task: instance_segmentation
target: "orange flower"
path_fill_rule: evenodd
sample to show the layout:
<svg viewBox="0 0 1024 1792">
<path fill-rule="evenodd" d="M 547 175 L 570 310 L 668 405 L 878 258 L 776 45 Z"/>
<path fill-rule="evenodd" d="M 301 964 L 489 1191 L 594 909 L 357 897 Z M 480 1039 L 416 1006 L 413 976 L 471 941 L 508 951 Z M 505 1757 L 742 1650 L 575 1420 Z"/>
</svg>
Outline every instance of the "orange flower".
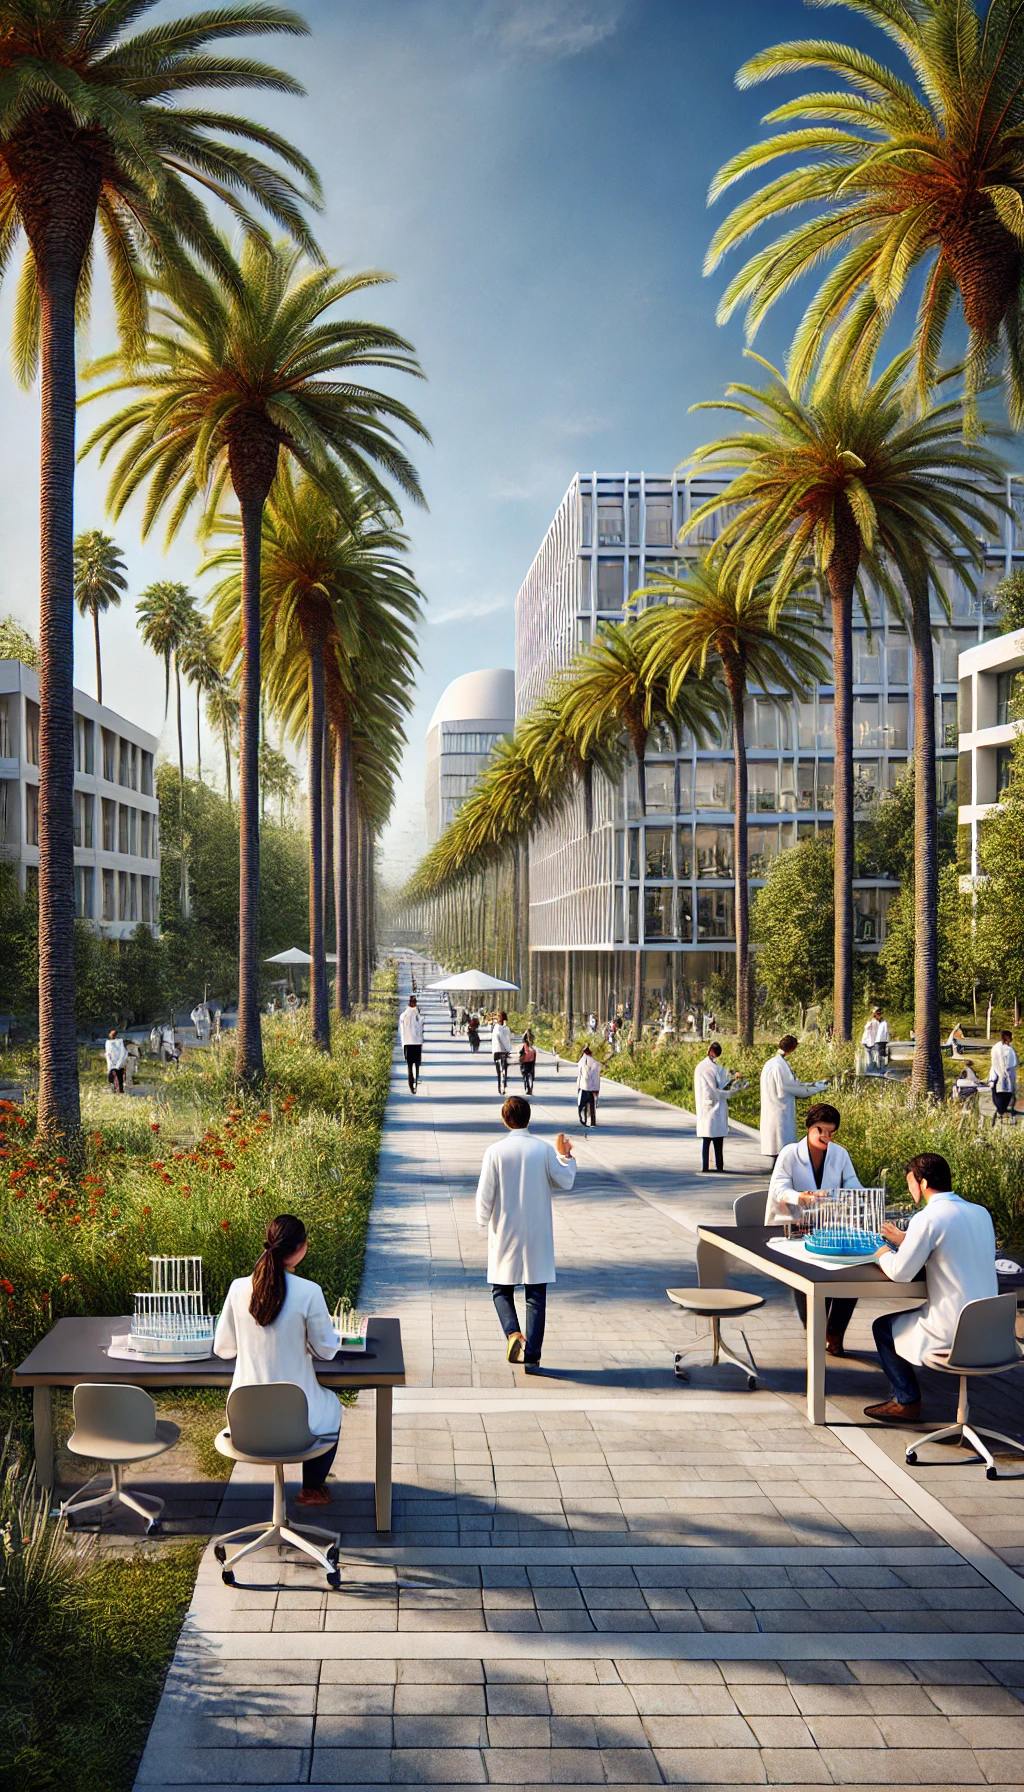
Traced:
<svg viewBox="0 0 1024 1792">
<path fill-rule="evenodd" d="M 81 1223 L 81 1215 L 72 1215 L 69 1220 L 69 1224 L 76 1225 Z"/>
<path fill-rule="evenodd" d="M 141 1211 L 143 1215 L 147 1215 L 151 1214 L 152 1210 L 150 1206 L 144 1206 Z"/>
<path fill-rule="evenodd" d="M 112 1208 L 110 1215 L 111 1219 L 117 1219 L 120 1215 L 120 1210 L 117 1208 Z"/>
<path fill-rule="evenodd" d="M 160 1131 L 160 1124 L 153 1121 L 150 1125 L 150 1130 L 157 1135 Z"/>
<path fill-rule="evenodd" d="M 59 1157 L 54 1161 L 58 1167 L 67 1167 L 68 1163 L 67 1158 Z"/>
<path fill-rule="evenodd" d="M 0 1282 L 0 1286 L 7 1294 L 14 1294 L 14 1287 L 13 1283 L 6 1279 Z"/>
<path fill-rule="evenodd" d="M 182 1189 L 182 1195 L 185 1200 L 189 1199 L 191 1193 L 190 1189 L 186 1187 Z"/>
<path fill-rule="evenodd" d="M 71 1274 L 66 1273 L 61 1275 L 61 1282 L 63 1286 L 71 1282 L 73 1278 Z M 5 1285 L 9 1287 L 9 1284 Z"/>
<path fill-rule="evenodd" d="M 230 1221 L 226 1219 L 220 1222 L 220 1228 L 226 1231 L 230 1230 Z"/>
</svg>

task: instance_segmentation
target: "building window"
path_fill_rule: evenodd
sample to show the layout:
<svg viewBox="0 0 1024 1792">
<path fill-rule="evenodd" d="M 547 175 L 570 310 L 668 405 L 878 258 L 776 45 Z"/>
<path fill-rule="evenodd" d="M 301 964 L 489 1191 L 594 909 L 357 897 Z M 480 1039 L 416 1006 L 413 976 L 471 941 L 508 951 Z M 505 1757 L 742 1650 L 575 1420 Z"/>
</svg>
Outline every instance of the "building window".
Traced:
<svg viewBox="0 0 1024 1792">
<path fill-rule="evenodd" d="M 103 779 L 109 783 L 114 783 L 116 779 L 116 753 L 117 737 L 107 729 L 102 729 Z"/>
<path fill-rule="evenodd" d="M 128 810 L 129 830 L 129 851 L 131 856 L 139 856 L 138 822 L 139 818 L 139 813 L 134 807 Z"/>
<path fill-rule="evenodd" d="M 680 880 L 688 880 L 693 877 L 694 869 L 693 831 L 689 823 L 678 827 L 676 831 L 677 875 Z"/>
<path fill-rule="evenodd" d="M 855 632 L 853 639 L 853 680 L 855 684 L 877 684 L 881 682 L 882 668 L 882 642 L 879 633 Z"/>
<path fill-rule="evenodd" d="M 834 751 L 835 739 L 834 716 L 834 698 L 819 696 L 817 702 L 816 734 L 814 744 L 819 750 Z"/>
<path fill-rule="evenodd" d="M 772 862 L 778 855 L 780 848 L 779 827 L 750 827 L 748 831 L 748 849 L 749 875 L 755 878 L 766 877 Z"/>
<path fill-rule="evenodd" d="M 854 762 L 854 780 L 853 795 L 855 812 L 863 813 L 873 808 L 877 804 L 881 786 L 879 761 L 874 760 L 860 760 Z"/>
<path fill-rule="evenodd" d="M 14 843 L 17 794 L 17 786 L 6 782 L 0 782 L 0 844 Z"/>
<path fill-rule="evenodd" d="M 151 817 L 149 812 L 143 810 L 140 817 L 140 856 L 146 859 L 152 858 L 151 845 Z"/>
<path fill-rule="evenodd" d="M 650 546 L 672 546 L 673 538 L 672 497 L 648 497 L 646 504 L 645 535 L 646 544 Z"/>
<path fill-rule="evenodd" d="M 81 792 L 74 792 L 74 844 L 76 848 L 91 849 L 93 845 L 93 799 L 91 795 Z"/>
<path fill-rule="evenodd" d="M 609 504 L 598 502 L 598 547 L 624 546 L 624 515 L 621 503 Z"/>
<path fill-rule="evenodd" d="M 38 767 L 40 761 L 39 746 L 39 730 L 40 714 L 39 705 L 28 699 L 25 706 L 26 724 L 26 740 L 25 757 L 28 763 Z"/>
<path fill-rule="evenodd" d="M 7 697 L 1 697 L 0 702 L 0 758 L 11 758 L 11 748 L 8 701 Z"/>
<path fill-rule="evenodd" d="M 639 892 L 637 886 L 632 886 L 628 892 L 628 934 L 629 944 L 639 944 Z"/>
<path fill-rule="evenodd" d="M 886 711 L 885 743 L 890 750 L 907 752 L 909 737 L 909 702 L 908 698 L 890 697 L 887 702 Z"/>
<path fill-rule="evenodd" d="M 130 743 L 122 738 L 119 743 L 118 781 L 121 785 L 126 787 L 130 785 Z"/>
<path fill-rule="evenodd" d="M 890 757 L 886 765 L 886 789 L 891 790 L 895 789 L 899 781 L 906 772 L 907 768 L 907 759 Z"/>
<path fill-rule="evenodd" d="M 25 788 L 26 810 L 26 844 L 34 846 L 39 846 L 39 787 L 33 784 L 26 784 Z"/>
<path fill-rule="evenodd" d="M 129 917 L 129 894 L 130 878 L 128 873 L 122 872 L 118 874 L 118 913 L 117 918 L 121 921 L 127 921 Z"/>
<path fill-rule="evenodd" d="M 645 766 L 647 809 L 649 813 L 675 813 L 675 764 L 654 764 Z"/>
<path fill-rule="evenodd" d="M 140 898 L 141 918 L 144 923 L 152 923 L 154 917 L 152 905 L 152 886 L 153 880 L 147 876 L 141 876 L 140 881 Z"/>
<path fill-rule="evenodd" d="M 880 699 L 876 697 L 855 697 L 853 704 L 853 743 L 855 748 L 864 749 L 879 749 L 882 745 Z"/>
<path fill-rule="evenodd" d="M 779 705 L 764 697 L 748 698 L 744 708 L 744 715 L 747 749 L 791 750 L 791 733 L 789 713 Z"/>
<path fill-rule="evenodd" d="M 834 763 L 832 759 L 820 759 L 817 763 L 817 810 L 831 812 L 834 806 Z"/>
<path fill-rule="evenodd" d="M 75 868 L 75 915 L 77 919 L 87 920 L 93 918 L 93 893 L 94 875 L 92 867 L 79 866 Z"/>
<path fill-rule="evenodd" d="M 777 762 L 752 762 L 748 768 L 748 807 L 751 812 L 776 812 L 779 807 L 779 767 Z"/>
<path fill-rule="evenodd" d="M 881 944 L 885 935 L 885 917 L 893 892 L 878 888 L 854 889 L 854 935 L 856 943 L 864 945 Z"/>
<path fill-rule="evenodd" d="M 955 748 L 958 744 L 957 698 L 949 694 L 935 697 L 936 719 L 936 748 Z"/>
<path fill-rule="evenodd" d="M 696 763 L 694 777 L 694 809 L 699 810 L 730 811 L 733 806 L 733 766 L 721 761 L 700 760 Z"/>
<path fill-rule="evenodd" d="M 638 880 L 640 875 L 639 829 L 634 827 L 629 830 L 628 839 L 628 861 L 627 874 L 630 879 Z"/>
<path fill-rule="evenodd" d="M 621 610 L 623 603 L 623 563 L 621 559 L 602 559 L 598 561 L 597 604 L 598 610 L 607 612 Z"/>
<path fill-rule="evenodd" d="M 684 942 L 691 943 L 693 936 L 693 900 L 692 891 L 688 888 L 679 888 L 676 892 L 676 936 Z"/>
<path fill-rule="evenodd" d="M 94 732 L 93 723 L 85 717 L 75 716 L 75 766 L 77 771 L 85 775 L 94 775 Z"/>
<path fill-rule="evenodd" d="M 646 827 L 645 832 L 645 877 L 650 880 L 671 880 L 673 876 L 672 847 L 672 829 L 660 827 Z"/>
<path fill-rule="evenodd" d="M 695 830 L 695 841 L 696 873 L 698 879 L 722 879 L 734 877 L 734 838 L 732 829 L 698 825 Z"/>
<path fill-rule="evenodd" d="M 811 760 L 800 760 L 797 764 L 795 782 L 795 793 L 796 807 L 798 811 L 813 811 L 815 807 L 815 762 Z"/>
<path fill-rule="evenodd" d="M 102 874 L 103 884 L 103 921 L 112 922 L 115 918 L 116 894 L 116 873 L 109 869 L 104 869 Z"/>
<path fill-rule="evenodd" d="M 592 497 L 588 494 L 581 494 L 581 541 L 583 546 L 588 547 L 592 545 Z"/>
<path fill-rule="evenodd" d="M 937 760 L 936 767 L 937 809 L 941 812 L 956 808 L 958 797 L 958 766 L 956 758 L 948 757 Z"/>
<path fill-rule="evenodd" d="M 644 903 L 645 942 L 674 938 L 673 911 L 673 892 L 671 887 L 646 888 Z"/>
<path fill-rule="evenodd" d="M 141 765 L 140 786 L 142 793 L 148 796 L 152 796 L 154 792 L 153 777 L 153 754 L 145 750 L 141 750 L 140 759 Z"/>
<path fill-rule="evenodd" d="M 123 855 L 127 855 L 129 851 L 129 836 L 128 823 L 129 811 L 125 805 L 118 805 L 118 851 Z"/>
<path fill-rule="evenodd" d="M 890 687 L 897 686 L 907 686 L 909 682 L 909 648 L 905 637 L 897 635 L 895 639 L 890 636 L 886 651 L 887 680 Z"/>
<path fill-rule="evenodd" d="M 677 813 L 683 814 L 693 812 L 694 806 L 693 763 L 688 759 L 677 763 L 678 803 Z"/>
<path fill-rule="evenodd" d="M 114 853 L 117 849 L 117 804 L 110 799 L 102 798 L 103 850 L 109 853 Z"/>
<path fill-rule="evenodd" d="M 728 940 L 734 938 L 734 892 L 730 889 L 698 890 L 697 897 L 697 941 Z"/>
</svg>

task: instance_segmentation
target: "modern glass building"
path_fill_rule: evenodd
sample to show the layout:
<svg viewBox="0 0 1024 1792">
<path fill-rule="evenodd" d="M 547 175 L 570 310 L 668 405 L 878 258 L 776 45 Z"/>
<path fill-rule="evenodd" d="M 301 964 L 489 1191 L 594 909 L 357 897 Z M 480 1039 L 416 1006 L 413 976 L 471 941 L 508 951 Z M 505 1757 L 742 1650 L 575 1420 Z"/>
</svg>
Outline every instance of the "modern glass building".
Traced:
<svg viewBox="0 0 1024 1792">
<path fill-rule="evenodd" d="M 652 741 L 647 754 L 647 815 L 640 817 L 635 769 L 625 772 L 617 788 L 598 778 L 592 831 L 587 831 L 582 800 L 532 839 L 530 857 L 530 934 L 534 998 L 543 1006 L 558 1006 L 567 953 L 572 953 L 576 1007 L 602 1013 L 632 985 L 636 949 L 643 951 L 646 1000 L 695 1001 L 714 974 L 727 971 L 734 948 L 733 777 L 730 742 L 705 751 L 688 739 L 677 749 L 667 734 Z M 678 573 L 715 538 L 717 518 L 679 548 L 678 534 L 717 485 L 712 477 L 694 474 L 672 478 L 596 474 L 574 477 L 517 597 L 516 611 L 516 714 L 521 717 L 541 697 L 551 677 L 609 621 L 622 621 L 631 594 L 663 575 Z M 774 856 L 806 836 L 831 829 L 834 758 L 834 689 L 823 684 L 807 702 L 778 704 L 756 695 L 748 700 L 747 725 L 750 783 L 748 823 L 752 885 L 762 883 Z M 907 632 L 873 593 L 867 615 L 854 618 L 855 779 L 858 805 L 866 814 L 906 767 L 914 743 Z M 1002 519 L 986 549 L 987 564 L 980 593 L 973 597 L 952 566 L 948 573 L 949 620 L 935 604 L 939 803 L 955 810 L 957 803 L 957 686 L 959 654 L 997 632 L 990 592 L 1015 563 L 1024 563 L 1024 481 L 1016 475 L 1006 480 L 1013 516 Z M 891 877 L 858 878 L 854 898 L 858 946 L 875 951 L 884 939 L 888 904 L 899 885 Z M 826 607 L 821 641 L 831 650 L 831 631 Z"/>
<path fill-rule="evenodd" d="M 451 822 L 462 803 L 471 792 L 498 741 L 513 732 L 515 715 L 515 673 L 505 669 L 488 669 L 459 676 L 447 686 L 432 715 L 425 737 L 425 798 L 427 843 L 432 846 Z"/>
</svg>

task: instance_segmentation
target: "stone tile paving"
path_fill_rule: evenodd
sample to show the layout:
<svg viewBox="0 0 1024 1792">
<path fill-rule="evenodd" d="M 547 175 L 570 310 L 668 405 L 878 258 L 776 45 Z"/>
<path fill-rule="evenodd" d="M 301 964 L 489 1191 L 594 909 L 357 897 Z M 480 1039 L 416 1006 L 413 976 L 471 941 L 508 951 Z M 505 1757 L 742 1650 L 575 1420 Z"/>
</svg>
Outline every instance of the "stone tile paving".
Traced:
<svg viewBox="0 0 1024 1792">
<path fill-rule="evenodd" d="M 581 1143 L 577 1189 L 556 1203 L 559 1279 L 551 1294 L 543 1379 L 509 1367 L 484 1280 L 485 1247 L 471 1212 L 479 1155 L 496 1131 L 498 1101 L 490 1063 L 449 1038 L 429 1006 L 426 1077 L 414 1101 L 397 1066 L 361 1302 L 402 1316 L 410 1385 L 395 1398 L 395 1520 L 390 1536 L 372 1528 L 373 1402 L 364 1397 L 345 1417 L 332 1520 L 343 1534 L 344 1585 L 330 1593 L 313 1569 L 266 1554 L 250 1559 L 245 1585 L 227 1589 L 208 1554 L 140 1773 L 138 1786 L 455 1784 L 1016 1785 L 1024 1779 L 1024 1587 L 1010 1575 L 1004 1591 L 939 1537 L 913 1507 L 844 1446 L 842 1428 L 810 1430 L 802 1413 L 802 1335 L 789 1303 L 774 1291 L 748 1328 L 766 1379 L 752 1396 L 735 1370 L 696 1369 L 689 1388 L 673 1381 L 670 1359 L 690 1328 L 664 1298 L 666 1284 L 693 1280 L 694 1215 L 718 1213 L 764 1169 L 749 1139 L 729 1139 L 736 1177 L 699 1178 L 689 1117 L 607 1085 L 598 1138 Z M 927 1487 L 1010 1560 L 1022 1483 L 990 1483 L 964 1458 L 957 1469 L 924 1471 Z M 849 1417 L 880 1384 L 866 1353 L 830 1370 L 830 1396 Z M 568 1119 L 573 1087 L 546 1066 L 538 1090 L 537 1130 L 553 1132 Z M 870 1306 L 863 1302 L 850 1335 L 855 1350 L 869 1339 Z M 260 1488 L 233 1481 L 221 1521 Z M 879 1434 L 894 1461 L 903 1443 Z"/>
</svg>

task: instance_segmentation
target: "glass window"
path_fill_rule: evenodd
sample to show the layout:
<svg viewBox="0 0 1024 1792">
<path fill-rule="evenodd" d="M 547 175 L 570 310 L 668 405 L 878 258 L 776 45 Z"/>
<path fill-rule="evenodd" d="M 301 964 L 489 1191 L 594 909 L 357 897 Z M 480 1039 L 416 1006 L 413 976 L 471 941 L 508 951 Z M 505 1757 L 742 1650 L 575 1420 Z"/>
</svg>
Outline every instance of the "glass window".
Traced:
<svg viewBox="0 0 1024 1792">
<path fill-rule="evenodd" d="M 909 739 L 909 702 L 908 698 L 890 697 L 886 705 L 886 725 L 884 733 L 884 743 L 890 750 L 907 751 Z"/>
<path fill-rule="evenodd" d="M 816 827 L 814 821 L 801 821 L 797 823 L 797 838 L 799 842 L 810 838 L 814 838 L 816 833 Z"/>
<path fill-rule="evenodd" d="M 681 880 L 690 880 L 694 875 L 693 829 L 688 823 L 676 828 L 677 877 Z"/>
<path fill-rule="evenodd" d="M 9 723 L 9 706 L 7 697 L 0 697 L 0 758 L 11 758 L 11 741 Z"/>
<path fill-rule="evenodd" d="M 958 760 L 950 756 L 937 760 L 936 769 L 937 797 L 937 807 L 940 812 L 956 808 L 958 800 Z"/>
<path fill-rule="evenodd" d="M 635 885 L 629 888 L 628 899 L 629 943 L 637 944 L 639 940 L 639 891 Z"/>
<path fill-rule="evenodd" d="M 1014 700 L 1021 694 L 1017 687 L 1020 676 L 1018 669 L 999 673 L 997 679 L 996 725 L 1005 726 L 1017 719 L 1013 711 Z M 965 679 L 964 683 L 970 691 L 969 681 Z M 967 728 L 971 727 L 968 721 Z"/>
<path fill-rule="evenodd" d="M 677 813 L 683 814 L 693 812 L 694 804 L 693 766 L 691 760 L 687 759 L 677 762 L 677 794 L 678 808 Z"/>
<path fill-rule="evenodd" d="M 129 811 L 125 805 L 119 805 L 118 824 L 118 851 L 126 856 L 129 851 L 129 828 L 128 823 Z"/>
<path fill-rule="evenodd" d="M 816 744 L 816 724 L 815 703 L 813 698 L 809 701 L 798 701 L 796 706 L 797 712 L 797 725 L 798 747 L 803 748 L 814 748 Z"/>
<path fill-rule="evenodd" d="M 698 760 L 695 767 L 694 780 L 694 806 L 696 810 L 710 810 L 729 811 L 733 805 L 733 766 L 723 761 Z"/>
<path fill-rule="evenodd" d="M 145 923 L 150 923 L 153 919 L 151 894 L 153 880 L 147 876 L 140 876 L 140 918 Z"/>
<path fill-rule="evenodd" d="M 77 919 L 91 919 L 93 914 L 93 888 L 94 874 L 91 866 L 77 866 L 74 873 L 75 895 L 75 915 Z"/>
<path fill-rule="evenodd" d="M 879 632 L 873 632 L 870 636 L 865 632 L 855 631 L 853 638 L 853 679 L 855 684 L 876 684 L 881 682 L 882 650 L 882 641 Z"/>
<path fill-rule="evenodd" d="M 26 741 L 25 756 L 28 763 L 38 767 L 39 761 L 39 720 L 40 716 L 39 705 L 28 699 L 25 706 L 26 722 Z"/>
<path fill-rule="evenodd" d="M 93 845 L 93 799 L 91 795 L 81 792 L 74 792 L 74 844 L 77 848 L 91 849 Z"/>
<path fill-rule="evenodd" d="M 85 717 L 75 716 L 75 769 L 86 775 L 92 775 L 94 770 L 94 734 L 93 723 Z"/>
<path fill-rule="evenodd" d="M 835 740 L 834 717 L 834 699 L 830 697 L 823 697 L 819 695 L 817 701 L 817 716 L 815 744 L 821 751 L 834 751 Z"/>
<path fill-rule="evenodd" d="M 622 943 L 624 936 L 623 891 L 621 886 L 617 886 L 614 891 L 613 904 L 613 938 L 616 943 Z"/>
<path fill-rule="evenodd" d="M 649 813 L 675 813 L 675 768 L 674 764 L 652 764 L 646 766 L 647 809 Z"/>
<path fill-rule="evenodd" d="M 779 805 L 779 767 L 777 762 L 751 762 L 748 769 L 748 809 L 752 812 L 777 812 Z"/>
<path fill-rule="evenodd" d="M 886 659 L 887 679 L 889 686 L 907 686 L 909 682 L 909 646 L 905 635 L 890 635 L 886 650 Z"/>
<path fill-rule="evenodd" d="M 735 933 L 734 918 L 734 892 L 730 889 L 700 890 L 697 895 L 697 941 L 733 938 Z"/>
<path fill-rule="evenodd" d="M 118 782 L 123 786 L 130 786 L 130 743 L 122 738 L 119 742 L 118 769 Z"/>
<path fill-rule="evenodd" d="M 790 746 L 789 711 L 765 697 L 748 698 L 744 712 L 748 749 L 787 750 Z"/>
<path fill-rule="evenodd" d="M 580 558 L 577 563 L 577 578 L 578 582 L 577 597 L 577 608 L 586 611 L 591 608 L 591 593 L 590 589 L 591 571 L 591 561 L 589 557 Z"/>
<path fill-rule="evenodd" d="M 854 899 L 854 936 L 857 943 L 864 944 L 879 944 L 882 937 L 882 900 L 883 892 L 877 889 L 865 889 L 855 888 L 853 893 Z"/>
<path fill-rule="evenodd" d="M 676 937 L 685 942 L 692 942 L 693 934 L 693 900 L 692 891 L 688 888 L 676 888 Z"/>
<path fill-rule="evenodd" d="M 592 546 L 592 499 L 590 494 L 581 494 L 581 536 L 582 546 Z"/>
<path fill-rule="evenodd" d="M 121 922 L 129 919 L 129 891 L 130 879 L 128 873 L 122 871 L 118 876 L 118 913 L 117 917 Z"/>
<path fill-rule="evenodd" d="M 115 891 L 115 871 L 108 869 L 104 869 L 102 874 L 103 880 L 103 921 L 111 921 L 115 920 L 115 906 L 116 902 Z"/>
<path fill-rule="evenodd" d="M 117 849 L 117 804 L 105 797 L 102 802 L 103 836 L 103 851 L 113 854 Z"/>
<path fill-rule="evenodd" d="M 796 806 L 798 811 L 813 811 L 815 807 L 815 763 L 812 759 L 798 760 L 796 771 L 795 784 Z"/>
<path fill-rule="evenodd" d="M 597 608 L 601 611 L 621 610 L 623 604 L 623 561 L 619 559 L 601 559 L 598 563 Z"/>
<path fill-rule="evenodd" d="M 26 843 L 30 845 L 39 846 L 39 787 L 33 784 L 26 784 L 25 788 L 26 808 Z"/>
<path fill-rule="evenodd" d="M 598 546 L 624 546 L 624 516 L 621 502 L 610 503 L 598 501 Z"/>
<path fill-rule="evenodd" d="M 645 889 L 644 907 L 645 941 L 650 941 L 674 938 L 673 901 L 673 891 L 670 886 Z"/>
<path fill-rule="evenodd" d="M 645 877 L 650 880 L 671 880 L 673 876 L 672 832 L 670 828 L 658 828 L 646 827 L 645 832 Z"/>
<path fill-rule="evenodd" d="M 648 545 L 672 545 L 674 537 L 673 532 L 672 501 L 671 497 L 648 497 L 646 503 L 645 539 Z"/>
<path fill-rule="evenodd" d="M 905 774 L 907 767 L 907 759 L 889 757 L 887 762 L 886 771 L 886 788 L 891 790 L 895 788 L 901 778 Z"/>
<path fill-rule="evenodd" d="M 772 861 L 779 854 L 779 827 L 750 827 L 748 831 L 748 844 L 749 876 L 756 878 L 766 876 Z"/>
<path fill-rule="evenodd" d="M 698 879 L 722 879 L 734 877 L 734 839 L 732 829 L 697 825 L 695 832 L 695 846 L 696 872 Z"/>
<path fill-rule="evenodd" d="M 630 598 L 640 587 L 641 582 L 640 571 L 640 562 L 637 557 L 631 556 L 628 561 L 627 584 L 627 591 Z"/>
<path fill-rule="evenodd" d="M 853 743 L 855 748 L 878 749 L 882 744 L 880 717 L 880 699 L 876 697 L 855 697 L 853 703 Z"/>
<path fill-rule="evenodd" d="M 1010 779 L 1013 761 L 1013 749 L 1009 747 L 999 747 L 996 754 L 996 782 L 997 794 L 1001 794 L 1006 788 Z"/>
<path fill-rule="evenodd" d="M 878 800 L 880 789 L 880 769 L 879 762 L 875 760 L 856 760 L 854 764 L 854 787 L 853 791 L 855 812 L 863 812 L 874 807 Z"/>
<path fill-rule="evenodd" d="M 832 812 L 834 804 L 834 763 L 832 759 L 819 759 L 817 766 L 817 807 L 819 811 Z"/>
<path fill-rule="evenodd" d="M 154 795 L 153 784 L 153 755 L 144 749 L 141 754 L 141 767 L 140 786 L 143 794 L 150 796 Z"/>
<path fill-rule="evenodd" d="M 129 907 L 128 920 L 138 923 L 139 917 L 139 879 L 138 874 L 132 872 L 129 876 Z"/>
<path fill-rule="evenodd" d="M 640 875 L 639 840 L 639 828 L 630 828 L 629 833 L 629 861 L 628 874 L 631 879 L 638 880 Z"/>
<path fill-rule="evenodd" d="M 139 790 L 139 749 L 135 744 L 131 744 L 129 760 L 129 781 L 132 789 Z"/>
<path fill-rule="evenodd" d="M 937 748 L 956 748 L 958 744 L 957 698 L 949 694 L 935 697 L 936 714 L 935 719 Z"/>
<path fill-rule="evenodd" d="M 102 733 L 103 761 L 103 776 L 104 780 L 111 783 L 115 782 L 116 774 L 116 746 L 117 736 L 103 728 Z"/>
<path fill-rule="evenodd" d="M 129 821 L 129 851 L 132 856 L 138 856 L 139 850 L 139 833 L 138 829 L 139 813 L 136 809 L 132 808 L 128 811 Z"/>
</svg>

